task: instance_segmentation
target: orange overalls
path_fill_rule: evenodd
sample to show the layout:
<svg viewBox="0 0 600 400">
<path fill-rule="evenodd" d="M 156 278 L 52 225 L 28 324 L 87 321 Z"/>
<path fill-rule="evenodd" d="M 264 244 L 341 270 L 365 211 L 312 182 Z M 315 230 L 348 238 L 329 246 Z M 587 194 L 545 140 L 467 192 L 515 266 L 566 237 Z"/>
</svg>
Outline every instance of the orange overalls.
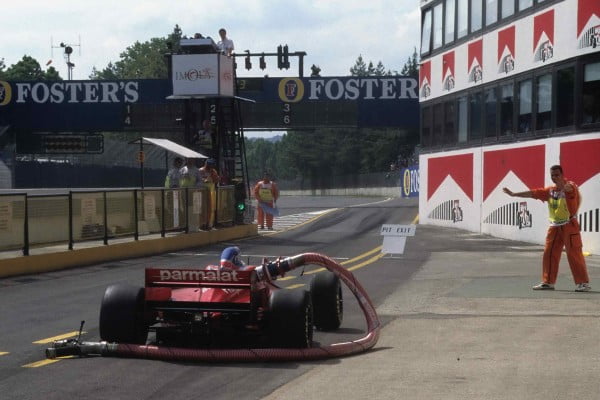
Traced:
<svg viewBox="0 0 600 400">
<path fill-rule="evenodd" d="M 567 257 L 575 283 L 589 283 L 589 279 L 585 261 L 582 251 L 582 242 L 579 223 L 577 219 L 577 213 L 580 203 L 580 196 L 578 188 L 573 182 L 567 181 L 574 189 L 569 193 L 560 190 L 555 186 L 533 189 L 532 193 L 534 198 L 548 203 L 550 225 L 547 233 L 543 258 L 542 282 L 552 284 L 556 283 L 559 267 L 559 263 L 563 248 L 566 249 Z"/>
<path fill-rule="evenodd" d="M 267 179 L 258 182 L 254 188 L 254 196 L 259 203 L 265 203 L 268 207 L 273 207 L 275 202 L 279 196 L 279 191 L 276 184 L 273 182 Z M 257 209 L 257 222 L 260 227 L 264 229 L 264 224 L 265 214 L 266 214 L 266 223 L 268 229 L 272 229 L 273 225 L 273 215 L 269 213 L 264 212 L 262 208 L 258 204 Z"/>
</svg>

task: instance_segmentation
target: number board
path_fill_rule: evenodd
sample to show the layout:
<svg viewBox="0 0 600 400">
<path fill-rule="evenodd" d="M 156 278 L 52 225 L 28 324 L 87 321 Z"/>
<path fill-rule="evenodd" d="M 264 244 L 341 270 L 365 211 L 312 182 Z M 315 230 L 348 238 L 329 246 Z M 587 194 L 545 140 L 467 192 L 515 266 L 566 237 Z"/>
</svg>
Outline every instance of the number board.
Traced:
<svg viewBox="0 0 600 400">
<path fill-rule="evenodd" d="M 104 137 L 100 134 L 88 133 L 90 134 L 33 134 L 25 132 L 17 136 L 16 143 L 16 150 L 17 154 L 101 154 L 104 150 Z"/>
<path fill-rule="evenodd" d="M 241 109 L 245 129 L 258 129 L 262 128 L 283 129 L 289 128 L 308 129 L 320 127 L 357 127 L 357 107 L 356 102 L 348 101 L 339 101 L 335 102 L 314 102 L 292 103 L 277 102 L 261 103 L 242 103 Z"/>
<path fill-rule="evenodd" d="M 142 103 L 126 105 L 126 109 L 123 118 L 124 129 L 138 131 L 157 131 L 178 129 L 183 131 L 183 125 L 184 107 L 182 102 L 176 101 L 160 104 L 152 104 Z"/>
<path fill-rule="evenodd" d="M 263 79 L 249 78 L 238 78 L 236 82 L 238 91 L 257 91 L 259 92 L 263 90 Z"/>
<path fill-rule="evenodd" d="M 242 118 L 245 129 L 284 129 L 288 128 L 309 129 L 317 127 L 357 127 L 357 106 L 355 101 L 317 102 L 287 103 L 279 102 L 258 103 L 242 102 L 241 106 Z M 184 130 L 184 125 L 182 119 L 184 115 L 183 103 L 178 102 L 163 104 L 135 104 L 127 105 L 123 116 L 124 130 L 143 131 Z M 211 120 L 215 115 L 209 110 Z"/>
</svg>

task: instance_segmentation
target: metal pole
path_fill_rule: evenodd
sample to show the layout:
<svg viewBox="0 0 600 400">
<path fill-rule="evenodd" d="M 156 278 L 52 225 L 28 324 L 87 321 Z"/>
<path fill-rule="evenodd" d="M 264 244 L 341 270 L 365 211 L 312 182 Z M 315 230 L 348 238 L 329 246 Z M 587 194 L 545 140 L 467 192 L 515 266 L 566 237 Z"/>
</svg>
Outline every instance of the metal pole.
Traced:
<svg viewBox="0 0 600 400">
<path fill-rule="evenodd" d="M 165 166 L 166 174 L 168 174 L 169 170 L 169 155 L 167 150 L 165 150 Z"/>
<path fill-rule="evenodd" d="M 28 195 L 26 194 L 24 198 L 24 238 L 23 255 L 28 257 L 29 253 L 29 231 L 28 210 Z"/>
<path fill-rule="evenodd" d="M 165 237 L 165 197 L 166 193 L 165 189 L 161 189 L 161 217 L 162 221 L 161 226 L 161 237 Z"/>
<path fill-rule="evenodd" d="M 144 165 L 143 140 L 144 139 L 140 138 L 140 152 L 138 156 L 140 157 L 140 186 L 143 190 L 144 186 Z"/>
<path fill-rule="evenodd" d="M 69 239 L 68 248 L 69 250 L 73 250 L 73 202 L 72 193 L 73 192 L 69 191 L 68 204 L 69 221 L 68 223 Z"/>
<path fill-rule="evenodd" d="M 185 232 L 188 233 L 189 233 L 189 188 L 186 187 L 185 190 L 185 217 L 186 223 Z"/>
<path fill-rule="evenodd" d="M 107 225 L 108 221 L 107 214 L 107 194 L 105 190 L 103 193 L 103 203 L 104 201 L 103 210 L 103 215 L 104 235 L 104 245 L 108 245 L 108 229 Z"/>
<path fill-rule="evenodd" d="M 192 119 L 193 113 L 191 101 L 189 98 L 184 101 L 184 138 L 186 146 L 191 147 L 192 143 L 191 144 L 192 138 L 194 133 L 192 127 L 193 122 Z"/>
<path fill-rule="evenodd" d="M 299 77 L 302 78 L 303 78 L 303 62 L 304 54 L 300 54 L 298 55 L 299 59 Z"/>
<path fill-rule="evenodd" d="M 139 239 L 138 218 L 138 207 L 137 203 L 138 197 L 138 190 L 134 190 L 134 240 L 138 240 Z"/>
</svg>

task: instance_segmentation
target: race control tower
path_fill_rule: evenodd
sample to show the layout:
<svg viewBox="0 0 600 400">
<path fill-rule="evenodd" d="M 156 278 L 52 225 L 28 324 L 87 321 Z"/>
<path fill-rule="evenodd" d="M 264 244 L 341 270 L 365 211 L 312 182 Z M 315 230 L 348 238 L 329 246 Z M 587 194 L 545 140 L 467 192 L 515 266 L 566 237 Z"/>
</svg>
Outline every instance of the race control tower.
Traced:
<svg viewBox="0 0 600 400">
<path fill-rule="evenodd" d="M 240 101 L 245 100 L 236 96 L 236 85 L 234 57 L 225 56 L 211 38 L 195 38 L 193 39 L 181 39 L 177 50 L 167 55 L 170 79 L 172 84 L 172 94 L 166 98 L 175 101 L 182 101 L 184 105 L 182 122 L 185 135 L 186 146 L 214 158 L 217 162 L 218 171 L 222 178 L 222 184 L 235 185 L 236 223 L 248 222 L 252 220 L 251 209 L 249 205 L 250 194 L 244 144 L 244 135 L 241 116 Z"/>
</svg>

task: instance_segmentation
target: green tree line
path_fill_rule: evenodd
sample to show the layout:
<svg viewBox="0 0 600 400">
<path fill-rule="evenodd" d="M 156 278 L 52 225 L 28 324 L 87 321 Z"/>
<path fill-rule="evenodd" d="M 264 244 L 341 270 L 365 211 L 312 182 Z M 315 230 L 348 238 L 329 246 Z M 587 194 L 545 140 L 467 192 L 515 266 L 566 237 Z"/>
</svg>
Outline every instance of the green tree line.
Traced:
<svg viewBox="0 0 600 400">
<path fill-rule="evenodd" d="M 44 71 L 38 61 L 28 55 L 24 55 L 22 59 L 9 67 L 6 66 L 4 59 L 0 59 L 0 80 L 5 80 L 40 81 L 38 80 L 47 81 L 51 81 L 62 80 L 57 70 L 52 66 Z"/>
<path fill-rule="evenodd" d="M 418 131 L 391 129 L 320 129 L 312 131 L 288 131 L 278 140 L 258 138 L 245 139 L 249 178 L 255 180 L 261 177 L 264 171 L 269 170 L 277 179 L 323 181 L 324 177 L 339 176 L 388 171 L 392 162 L 408 165 L 418 142 Z"/>
</svg>

